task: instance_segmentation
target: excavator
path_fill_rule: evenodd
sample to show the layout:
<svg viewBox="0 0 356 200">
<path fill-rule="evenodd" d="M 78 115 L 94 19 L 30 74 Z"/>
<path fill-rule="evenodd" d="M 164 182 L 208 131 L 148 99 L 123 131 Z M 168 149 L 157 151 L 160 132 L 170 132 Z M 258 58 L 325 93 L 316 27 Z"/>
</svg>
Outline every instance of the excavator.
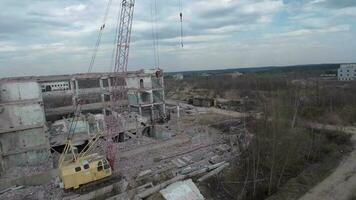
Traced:
<svg viewBox="0 0 356 200">
<path fill-rule="evenodd" d="M 85 147 L 78 153 L 77 149 L 72 142 L 74 135 L 76 124 L 81 112 L 81 105 L 78 105 L 75 112 L 75 116 L 71 122 L 67 138 L 67 141 L 63 151 L 59 159 L 59 166 L 58 166 L 60 182 L 60 187 L 66 189 L 77 189 L 81 186 L 95 181 L 103 179 L 112 175 L 112 169 L 106 157 L 97 153 L 88 154 L 93 150 L 97 142 L 104 134 L 101 132 L 96 133 L 89 141 Z"/>
</svg>

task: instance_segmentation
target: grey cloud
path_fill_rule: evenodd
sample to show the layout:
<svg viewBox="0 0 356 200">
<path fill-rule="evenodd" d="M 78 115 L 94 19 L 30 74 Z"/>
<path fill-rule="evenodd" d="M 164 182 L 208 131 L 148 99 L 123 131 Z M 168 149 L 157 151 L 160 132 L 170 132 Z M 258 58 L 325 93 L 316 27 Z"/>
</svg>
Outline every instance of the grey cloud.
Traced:
<svg viewBox="0 0 356 200">
<path fill-rule="evenodd" d="M 326 8 L 337 9 L 351 7 L 356 7 L 356 1 L 354 0 L 326 0 L 322 1 L 308 0 L 285 0 L 283 1 L 287 4 L 290 4 L 294 6 L 303 6 L 309 3 L 314 3 L 314 5 L 322 8 Z"/>
<path fill-rule="evenodd" d="M 184 32 L 186 45 L 183 49 L 179 46 L 180 38 L 180 29 L 178 1 L 157 0 L 158 5 L 157 22 L 159 26 L 158 31 L 162 62 L 166 69 L 172 71 L 174 66 L 183 65 L 187 68 L 206 67 L 247 66 L 277 64 L 290 64 L 283 51 L 277 55 L 271 55 L 269 49 L 275 49 L 280 40 L 275 43 L 268 43 L 261 36 L 270 31 L 263 29 L 269 26 L 275 31 L 298 30 L 302 25 L 313 29 L 314 21 L 305 24 L 287 19 L 288 27 L 265 23 L 261 23 L 260 19 L 273 16 L 278 10 L 267 11 L 259 7 L 251 10 L 243 10 L 243 6 L 249 6 L 254 3 L 263 2 L 273 2 L 269 0 L 232 0 L 225 7 L 226 1 L 218 0 L 202 0 L 184 1 Z M 0 14 L 0 76 L 9 75 L 22 66 L 26 66 L 26 73 L 69 73 L 74 71 L 78 72 L 86 70 L 98 32 L 96 28 L 100 27 L 107 0 L 0 0 L 0 7 L 5 8 Z M 155 0 L 137 0 L 134 20 L 133 24 L 141 21 L 142 25 L 132 29 L 132 47 L 130 53 L 130 69 L 138 69 L 134 67 L 149 67 L 153 65 L 152 36 L 151 27 L 147 26 L 151 23 L 151 3 Z M 115 32 L 115 14 L 119 8 L 118 1 L 114 0 L 115 4 L 111 10 L 95 66 L 97 70 L 107 70 L 110 64 L 111 48 Z M 298 47 L 289 40 L 285 40 L 283 50 L 295 53 L 293 62 L 319 61 L 328 62 L 328 57 L 309 55 L 308 49 L 303 45 L 308 43 L 310 47 L 314 47 L 310 40 L 300 37 L 297 44 L 303 44 Z M 348 0 L 335 1 L 327 0 L 326 2 L 317 4 L 320 9 L 337 8 L 352 6 Z M 344 48 L 327 42 L 339 35 L 335 33 L 325 42 L 316 37 L 312 40 L 333 48 L 337 51 Z M 66 12 L 65 7 L 84 4 L 88 7 L 82 12 Z M 334 53 L 335 59 L 351 58 L 354 52 L 348 51 Z M 301 8 L 311 0 L 299 0 Z M 271 57 L 286 57 L 286 59 L 280 61 L 272 60 Z M 215 50 L 221 48 L 227 49 L 223 53 Z M 256 35 L 258 32 L 258 36 L 249 39 L 247 35 Z M 356 48 L 356 44 L 350 44 L 350 48 Z M 301 9 L 295 13 L 307 12 Z M 236 32 L 243 29 L 242 34 Z M 204 5 L 201 9 L 197 4 Z M 343 36 L 337 39 L 343 41 Z M 321 53 L 326 50 L 320 48 Z M 37 44 L 42 48 L 36 48 Z M 53 71 L 54 67 L 58 71 Z"/>
<path fill-rule="evenodd" d="M 320 5 L 325 6 L 331 8 L 343 8 L 352 7 L 356 7 L 356 1 L 354 0 L 327 0 L 325 1 L 320 3 Z"/>
</svg>

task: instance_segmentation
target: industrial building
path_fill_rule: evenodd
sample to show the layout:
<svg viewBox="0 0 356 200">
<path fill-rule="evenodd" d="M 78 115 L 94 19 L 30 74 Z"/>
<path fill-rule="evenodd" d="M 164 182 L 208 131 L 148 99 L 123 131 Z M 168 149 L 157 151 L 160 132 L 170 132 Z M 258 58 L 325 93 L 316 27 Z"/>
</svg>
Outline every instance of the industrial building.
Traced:
<svg viewBox="0 0 356 200">
<path fill-rule="evenodd" d="M 356 64 L 341 64 L 339 69 L 338 70 L 338 80 L 343 81 L 349 81 L 356 80 Z"/>
<path fill-rule="evenodd" d="M 69 123 L 74 119 L 73 114 L 80 101 L 82 115 L 76 122 L 74 144 L 79 145 L 83 144 L 98 131 L 105 132 L 107 127 L 104 119 L 110 111 L 113 89 L 113 80 L 122 77 L 127 77 L 127 81 L 122 81 L 122 86 L 125 90 L 127 95 L 120 103 L 123 111 L 120 115 L 121 119 L 116 131 L 120 142 L 124 142 L 135 134 L 139 135 L 148 133 L 155 121 L 164 120 L 166 116 L 164 92 L 163 71 L 158 69 L 129 72 L 124 76 L 119 73 L 100 73 L 67 75 L 28 77 L 5 78 L 0 80 L 0 154 L 1 174 L 5 174 L 14 167 L 33 167 L 47 165 L 46 170 L 52 167 L 52 162 L 48 162 L 51 157 L 51 148 L 62 147 L 66 142 L 67 134 L 71 128 Z"/>
</svg>

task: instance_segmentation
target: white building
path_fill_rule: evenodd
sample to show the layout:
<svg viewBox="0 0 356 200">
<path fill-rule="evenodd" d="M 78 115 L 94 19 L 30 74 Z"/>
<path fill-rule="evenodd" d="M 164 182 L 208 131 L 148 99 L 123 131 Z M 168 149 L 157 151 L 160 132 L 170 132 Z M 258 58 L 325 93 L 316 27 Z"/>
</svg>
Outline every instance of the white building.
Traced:
<svg viewBox="0 0 356 200">
<path fill-rule="evenodd" d="M 341 64 L 339 69 L 338 70 L 338 80 L 343 81 L 347 81 L 356 80 L 356 64 Z"/>
<path fill-rule="evenodd" d="M 177 74 L 173 75 L 173 78 L 176 80 L 183 80 L 184 79 L 184 75 L 180 73 L 181 74 Z"/>
</svg>

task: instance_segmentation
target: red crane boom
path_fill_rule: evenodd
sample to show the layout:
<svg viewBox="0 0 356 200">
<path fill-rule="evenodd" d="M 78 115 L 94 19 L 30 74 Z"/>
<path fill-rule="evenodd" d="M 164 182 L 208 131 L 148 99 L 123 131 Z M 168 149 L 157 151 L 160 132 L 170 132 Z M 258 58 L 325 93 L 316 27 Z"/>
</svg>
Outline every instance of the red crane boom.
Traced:
<svg viewBox="0 0 356 200">
<path fill-rule="evenodd" d="M 116 74 L 113 80 L 112 85 L 112 89 L 111 112 L 119 112 L 120 102 L 126 98 L 126 76 L 128 64 L 130 42 L 131 38 L 132 23 L 133 19 L 134 9 L 135 0 L 122 0 L 121 6 L 120 19 L 118 30 L 116 49 L 115 66 L 112 72 L 122 74 L 123 76 Z M 119 135 L 120 127 L 120 119 L 116 115 L 106 116 L 105 122 L 107 127 L 107 156 L 112 168 L 115 169 L 116 165 L 116 149 L 113 141 L 115 136 Z"/>
<path fill-rule="evenodd" d="M 120 21 L 118 32 L 117 41 L 116 55 L 114 72 L 127 72 L 128 61 L 129 55 L 129 49 L 131 36 L 132 24 L 134 9 L 135 0 L 123 0 L 122 3 Z"/>
</svg>

